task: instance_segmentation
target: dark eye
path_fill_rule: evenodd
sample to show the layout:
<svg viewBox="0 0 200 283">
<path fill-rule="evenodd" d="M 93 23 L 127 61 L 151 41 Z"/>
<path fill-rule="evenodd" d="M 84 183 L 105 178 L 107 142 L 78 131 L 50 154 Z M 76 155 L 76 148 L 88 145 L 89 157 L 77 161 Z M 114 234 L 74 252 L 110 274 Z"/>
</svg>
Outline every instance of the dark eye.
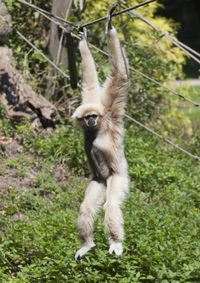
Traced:
<svg viewBox="0 0 200 283">
<path fill-rule="evenodd" d="M 84 117 L 86 120 L 89 120 L 91 116 L 92 115 L 88 115 Z"/>
<path fill-rule="evenodd" d="M 98 116 L 97 114 L 91 114 L 93 115 L 88 115 L 84 117 L 86 120 L 90 120 L 88 119 L 92 118 L 96 120 Z"/>
</svg>

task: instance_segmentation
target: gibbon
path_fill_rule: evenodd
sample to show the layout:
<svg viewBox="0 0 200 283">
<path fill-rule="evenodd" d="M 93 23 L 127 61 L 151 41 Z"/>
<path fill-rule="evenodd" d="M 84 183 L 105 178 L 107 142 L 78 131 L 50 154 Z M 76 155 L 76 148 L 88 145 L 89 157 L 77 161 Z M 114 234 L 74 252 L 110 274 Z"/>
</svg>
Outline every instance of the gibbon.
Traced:
<svg viewBox="0 0 200 283">
<path fill-rule="evenodd" d="M 110 246 L 109 252 L 111 255 L 114 251 L 116 257 L 120 256 L 123 250 L 122 246 L 122 242 L 124 238 L 123 223 L 123 216 L 120 207 L 128 191 L 129 178 L 128 177 L 127 162 L 124 155 L 123 144 L 123 119 L 125 103 L 125 95 L 128 85 L 127 60 L 121 48 L 116 29 L 112 25 L 111 20 L 112 14 L 112 8 L 108 14 L 106 30 L 109 54 L 110 72 L 108 77 L 102 87 L 99 83 L 94 61 L 89 49 L 87 41 L 86 31 L 83 29 L 82 38 L 79 45 L 82 61 L 82 104 L 78 107 L 73 115 L 74 121 L 83 129 L 84 139 L 84 146 L 93 175 L 93 179 L 89 184 L 86 190 L 84 199 L 81 205 L 77 224 L 81 242 L 82 242 L 82 248 L 78 250 L 74 258 L 78 262 L 85 253 L 91 248 L 95 246 L 93 239 L 93 225 L 94 217 L 100 205 L 106 200 L 104 205 L 105 215 L 105 226 L 109 236 Z"/>
</svg>

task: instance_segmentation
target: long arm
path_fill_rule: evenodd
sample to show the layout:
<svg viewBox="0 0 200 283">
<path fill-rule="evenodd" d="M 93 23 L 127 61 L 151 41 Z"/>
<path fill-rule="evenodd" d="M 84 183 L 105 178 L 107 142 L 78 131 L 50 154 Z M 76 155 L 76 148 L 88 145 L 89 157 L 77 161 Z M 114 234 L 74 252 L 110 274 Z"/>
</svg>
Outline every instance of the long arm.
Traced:
<svg viewBox="0 0 200 283">
<path fill-rule="evenodd" d="M 79 47 L 81 55 L 82 61 L 82 104 L 91 103 L 96 103 L 100 102 L 100 87 L 97 74 L 94 60 L 90 51 L 89 48 L 86 35 L 86 31 L 84 30 L 83 32 L 82 39 L 80 42 Z"/>
<path fill-rule="evenodd" d="M 107 26 L 107 36 L 109 56 L 110 68 L 110 72 L 108 77 L 104 84 L 104 92 L 102 102 L 106 107 L 114 106 L 113 111 L 115 112 L 114 115 L 122 115 L 124 107 L 125 101 L 125 96 L 126 90 L 128 86 L 128 62 L 124 53 L 120 46 L 120 42 L 118 38 L 116 29 L 112 26 L 111 22 L 110 17 L 108 17 Z"/>
</svg>

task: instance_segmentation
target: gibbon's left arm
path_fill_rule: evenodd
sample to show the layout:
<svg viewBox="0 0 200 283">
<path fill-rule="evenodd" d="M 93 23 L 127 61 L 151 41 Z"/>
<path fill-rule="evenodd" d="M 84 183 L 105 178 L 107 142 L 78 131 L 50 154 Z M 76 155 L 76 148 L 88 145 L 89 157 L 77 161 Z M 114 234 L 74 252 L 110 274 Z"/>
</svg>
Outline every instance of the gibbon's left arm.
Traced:
<svg viewBox="0 0 200 283">
<path fill-rule="evenodd" d="M 82 64 L 82 104 L 93 103 L 98 103 L 100 100 L 100 95 L 101 89 L 99 84 L 98 77 L 94 60 L 90 51 L 89 48 L 87 40 L 87 34 L 86 29 L 83 29 L 82 36 L 82 38 L 79 44 L 80 54 L 81 52 Z"/>
<path fill-rule="evenodd" d="M 128 86 L 128 62 L 126 57 L 120 45 L 120 41 L 119 41 L 116 29 L 112 26 L 111 19 L 111 14 L 108 15 L 106 31 L 107 31 L 108 50 L 109 52 L 110 71 L 109 75 L 107 79 L 104 84 L 104 92 L 102 102 L 106 107 L 114 107 L 114 116 L 119 116 L 123 115 L 125 103 L 125 98 L 126 90 Z"/>
</svg>

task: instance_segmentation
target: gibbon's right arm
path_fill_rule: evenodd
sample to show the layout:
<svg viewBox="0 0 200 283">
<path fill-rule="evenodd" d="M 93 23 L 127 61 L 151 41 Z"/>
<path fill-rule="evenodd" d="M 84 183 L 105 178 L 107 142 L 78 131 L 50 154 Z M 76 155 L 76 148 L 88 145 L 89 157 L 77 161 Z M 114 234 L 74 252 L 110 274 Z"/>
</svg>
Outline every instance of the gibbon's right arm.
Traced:
<svg viewBox="0 0 200 283">
<path fill-rule="evenodd" d="M 107 37 L 109 56 L 110 68 L 110 72 L 108 77 L 104 84 L 104 90 L 105 90 L 102 102 L 105 106 L 110 107 L 115 104 L 115 111 L 119 116 L 123 115 L 123 112 L 125 104 L 125 98 L 126 90 L 128 86 L 128 62 L 126 57 L 120 45 L 120 41 L 119 41 L 116 29 L 113 26 L 111 22 L 111 15 L 109 12 L 107 20 L 107 25 L 106 29 L 107 33 Z M 112 13 L 112 7 L 111 10 Z"/>
</svg>

